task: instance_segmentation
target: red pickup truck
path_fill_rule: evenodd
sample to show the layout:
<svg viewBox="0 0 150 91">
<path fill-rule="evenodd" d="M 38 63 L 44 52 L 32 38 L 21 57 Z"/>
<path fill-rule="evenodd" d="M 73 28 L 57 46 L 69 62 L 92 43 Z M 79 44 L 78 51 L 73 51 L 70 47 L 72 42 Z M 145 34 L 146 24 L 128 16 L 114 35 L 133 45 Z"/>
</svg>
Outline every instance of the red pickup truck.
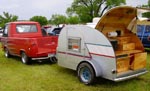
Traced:
<svg viewBox="0 0 150 91">
<path fill-rule="evenodd" d="M 58 40 L 58 36 L 50 35 L 52 36 L 47 36 L 45 31 L 41 30 L 40 24 L 37 22 L 25 21 L 23 22 L 10 22 L 5 25 L 3 35 L 1 40 L 2 42 L 2 47 L 5 53 L 5 55 L 7 58 L 11 56 L 12 55 L 21 57 L 22 63 L 27 64 L 29 64 L 31 61 L 32 60 L 49 59 L 50 58 L 53 62 L 55 58 L 56 49 Z"/>
</svg>

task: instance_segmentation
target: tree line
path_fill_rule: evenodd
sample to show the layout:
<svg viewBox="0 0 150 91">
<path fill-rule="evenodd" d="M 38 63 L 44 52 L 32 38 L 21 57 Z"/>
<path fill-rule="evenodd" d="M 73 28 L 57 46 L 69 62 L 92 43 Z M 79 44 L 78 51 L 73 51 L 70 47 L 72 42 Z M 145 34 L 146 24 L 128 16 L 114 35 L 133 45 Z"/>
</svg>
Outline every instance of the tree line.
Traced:
<svg viewBox="0 0 150 91">
<path fill-rule="evenodd" d="M 31 21 L 36 21 L 40 23 L 41 25 L 41 26 L 49 24 L 57 25 L 62 24 L 77 24 L 81 23 L 84 24 L 82 23 L 92 22 L 92 19 L 95 17 L 101 17 L 104 13 L 105 12 L 110 9 L 117 6 L 124 5 L 126 4 L 126 0 L 74 0 L 70 7 L 67 8 L 66 12 L 67 16 L 59 14 L 53 14 L 49 20 L 44 16 L 34 16 L 29 19 Z M 17 21 L 18 20 L 18 16 L 16 15 L 9 14 L 8 12 L 3 12 L 3 15 L 0 15 L 0 27 L 2 27 L 6 24 L 5 23 L 13 21 Z M 148 0 L 147 4 L 145 5 L 140 6 L 142 7 L 150 7 L 150 0 Z M 150 18 L 150 13 L 148 12 L 149 13 L 144 13 L 143 16 L 146 17 Z"/>
</svg>

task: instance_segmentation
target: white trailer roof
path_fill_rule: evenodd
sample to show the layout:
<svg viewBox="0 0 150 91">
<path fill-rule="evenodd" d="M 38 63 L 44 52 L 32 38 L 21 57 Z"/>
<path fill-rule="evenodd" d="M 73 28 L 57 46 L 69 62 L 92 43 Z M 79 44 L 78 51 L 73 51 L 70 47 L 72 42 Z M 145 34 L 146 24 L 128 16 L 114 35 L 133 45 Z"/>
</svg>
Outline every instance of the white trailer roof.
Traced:
<svg viewBox="0 0 150 91">
<path fill-rule="evenodd" d="M 82 38 L 82 41 L 83 39 L 85 43 L 90 43 L 102 45 L 111 46 L 110 42 L 109 41 L 104 34 L 95 29 L 85 25 L 68 25 L 64 27 L 61 32 L 59 37 L 61 37 L 61 35 L 66 34 L 68 35 L 65 37 L 78 37 Z"/>
</svg>

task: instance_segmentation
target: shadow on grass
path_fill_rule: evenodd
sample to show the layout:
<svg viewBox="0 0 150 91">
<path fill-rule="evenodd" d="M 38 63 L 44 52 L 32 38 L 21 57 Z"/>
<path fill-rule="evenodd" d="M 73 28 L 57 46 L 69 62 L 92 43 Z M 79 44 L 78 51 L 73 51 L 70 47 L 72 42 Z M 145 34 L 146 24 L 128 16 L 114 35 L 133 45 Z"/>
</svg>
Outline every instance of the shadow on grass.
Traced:
<svg viewBox="0 0 150 91">
<path fill-rule="evenodd" d="M 77 72 L 73 70 L 59 66 L 58 64 L 57 67 L 58 65 L 57 70 L 57 72 L 58 70 L 60 74 L 65 74 L 70 75 L 76 77 L 77 77 Z"/>
<path fill-rule="evenodd" d="M 111 84 L 115 85 L 120 84 L 125 84 L 131 81 L 136 79 L 137 78 L 133 78 L 128 80 L 117 82 L 116 82 L 106 79 L 100 77 L 98 78 L 97 79 L 96 83 L 99 84 L 109 85 L 109 84 L 113 85 Z"/>
<path fill-rule="evenodd" d="M 97 78 L 96 83 L 95 81 L 94 85 L 91 86 L 94 87 L 100 86 L 104 88 L 114 88 L 122 86 L 125 87 L 129 85 L 130 84 L 132 84 L 143 81 L 143 79 L 136 77 L 138 78 L 133 78 L 128 80 L 117 82 L 116 82 L 109 80 L 101 78 Z M 145 83 L 149 83 L 149 81 L 145 80 L 144 79 Z"/>
<path fill-rule="evenodd" d="M 32 65 L 37 65 L 50 64 L 51 65 L 55 63 L 53 63 L 48 59 L 44 59 L 46 60 L 31 60 L 30 64 L 28 65 L 34 66 Z M 19 62 L 23 64 L 21 61 L 21 57 L 16 56 L 12 56 L 12 55 L 8 58 L 7 58 L 3 55 L 1 55 L 1 57 L 7 59 L 9 62 L 9 60 L 14 61 L 15 61 Z M 24 63 L 24 65 L 25 65 L 25 64 Z"/>
<path fill-rule="evenodd" d="M 150 48 L 145 48 L 145 51 L 149 53 L 150 53 Z"/>
<path fill-rule="evenodd" d="M 136 83 L 140 82 L 149 83 L 150 81 L 147 79 L 139 77 L 134 78 L 130 79 L 124 81 L 116 82 L 109 80 L 108 80 L 100 77 L 96 78 L 95 82 L 91 85 L 89 86 L 94 87 L 100 86 L 106 88 L 104 87 L 109 87 L 124 86 L 128 86 L 126 85 Z M 73 80 L 78 80 L 78 83 L 82 84 L 84 83 L 81 83 L 77 77 L 77 72 L 70 69 L 65 68 L 58 66 L 56 70 L 57 71 L 61 74 L 69 75 L 67 76 L 75 79 Z"/>
</svg>

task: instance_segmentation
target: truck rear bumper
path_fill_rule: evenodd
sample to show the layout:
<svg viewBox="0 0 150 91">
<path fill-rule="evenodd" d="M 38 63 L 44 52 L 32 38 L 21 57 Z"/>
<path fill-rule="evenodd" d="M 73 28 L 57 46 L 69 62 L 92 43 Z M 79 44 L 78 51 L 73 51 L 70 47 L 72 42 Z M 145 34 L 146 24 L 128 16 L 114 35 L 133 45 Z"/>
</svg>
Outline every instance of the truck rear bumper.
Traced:
<svg viewBox="0 0 150 91">
<path fill-rule="evenodd" d="M 50 57 L 41 57 L 37 58 L 32 58 L 32 60 L 37 60 L 48 59 Z"/>
<path fill-rule="evenodd" d="M 114 79 L 115 82 L 117 82 L 121 81 L 126 80 L 137 77 L 144 74 L 148 72 L 146 69 L 141 69 L 143 70 L 139 70 L 135 72 L 130 72 L 134 74 L 129 75 L 130 73 L 127 75 L 121 75 Z"/>
<path fill-rule="evenodd" d="M 42 57 L 32 58 L 32 60 L 39 60 L 48 59 L 52 57 L 55 57 L 55 54 L 48 54 L 48 56 L 46 57 Z"/>
</svg>

